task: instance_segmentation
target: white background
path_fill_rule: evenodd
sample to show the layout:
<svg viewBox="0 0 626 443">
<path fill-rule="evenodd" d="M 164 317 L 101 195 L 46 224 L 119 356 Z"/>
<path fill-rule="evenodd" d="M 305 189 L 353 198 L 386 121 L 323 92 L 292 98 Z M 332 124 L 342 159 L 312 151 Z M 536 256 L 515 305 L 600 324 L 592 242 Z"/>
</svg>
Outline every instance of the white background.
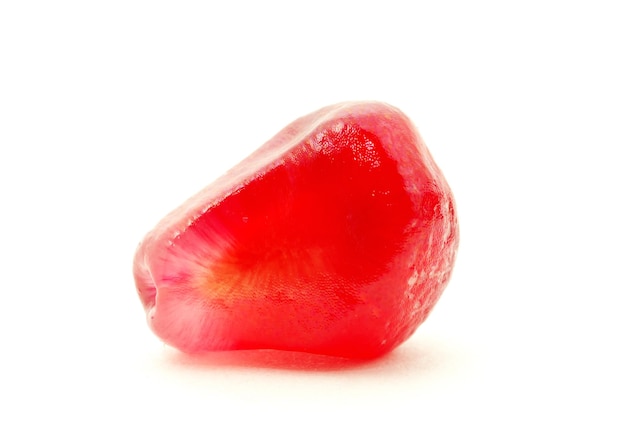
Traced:
<svg viewBox="0 0 626 443">
<path fill-rule="evenodd" d="M 8 441 L 480 441 L 626 441 L 624 230 L 624 164 L 626 108 L 625 15 L 617 2 L 429 2 L 230 2 L 228 6 L 182 1 L 35 2 L 10 0 L 0 3 L 0 301 L 0 441 Z M 186 357 L 162 345 L 148 329 L 133 285 L 131 263 L 136 244 L 163 215 L 213 180 L 295 118 L 329 104 L 352 99 L 384 100 L 402 109 L 413 119 L 456 194 L 461 227 L 461 246 L 453 280 L 429 319 L 408 342 L 383 359 L 359 365 L 319 357 L 267 352 L 220 353 L 201 358 Z"/>
</svg>

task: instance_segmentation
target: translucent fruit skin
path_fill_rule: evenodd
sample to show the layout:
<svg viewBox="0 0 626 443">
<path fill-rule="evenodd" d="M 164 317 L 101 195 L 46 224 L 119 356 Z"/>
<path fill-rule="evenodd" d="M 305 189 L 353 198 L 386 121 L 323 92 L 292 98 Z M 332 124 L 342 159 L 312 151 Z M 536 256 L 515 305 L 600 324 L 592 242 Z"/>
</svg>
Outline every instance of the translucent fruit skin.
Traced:
<svg viewBox="0 0 626 443">
<path fill-rule="evenodd" d="M 299 351 L 355 358 L 379 357 L 405 341 L 426 318 L 449 281 L 458 245 L 458 226 L 452 192 L 410 120 L 397 109 L 379 102 L 352 102 L 330 106 L 296 120 L 234 168 L 165 217 L 145 238 L 135 254 L 134 271 L 136 286 L 151 328 L 165 342 L 187 353 L 219 350 L 268 348 Z"/>
</svg>

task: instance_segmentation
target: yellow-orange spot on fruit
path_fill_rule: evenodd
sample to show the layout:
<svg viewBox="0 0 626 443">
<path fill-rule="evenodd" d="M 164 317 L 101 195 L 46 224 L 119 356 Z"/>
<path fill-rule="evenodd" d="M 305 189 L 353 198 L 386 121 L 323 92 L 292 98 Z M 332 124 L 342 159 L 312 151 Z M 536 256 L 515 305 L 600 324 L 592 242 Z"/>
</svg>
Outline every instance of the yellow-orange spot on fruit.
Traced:
<svg viewBox="0 0 626 443">
<path fill-rule="evenodd" d="M 320 270 L 325 268 L 321 249 L 293 250 L 275 249 L 258 254 L 234 255 L 227 255 L 220 260 L 214 263 L 198 278 L 197 285 L 199 292 L 205 296 L 207 302 L 227 306 L 237 301 L 253 299 L 262 296 L 268 297 L 280 291 L 281 298 L 295 300 L 299 293 L 298 288 L 309 286 L 326 277 Z"/>
</svg>

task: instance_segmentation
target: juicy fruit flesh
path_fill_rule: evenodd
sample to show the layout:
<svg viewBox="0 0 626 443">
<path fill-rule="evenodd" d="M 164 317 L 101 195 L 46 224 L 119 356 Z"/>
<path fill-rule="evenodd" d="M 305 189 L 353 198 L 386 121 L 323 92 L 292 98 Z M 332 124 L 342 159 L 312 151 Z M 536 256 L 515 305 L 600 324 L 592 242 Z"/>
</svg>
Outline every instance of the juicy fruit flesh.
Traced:
<svg viewBox="0 0 626 443">
<path fill-rule="evenodd" d="M 226 349 L 273 348 L 354 357 L 375 357 L 405 341 L 426 317 L 448 282 L 457 249 L 457 228 L 452 197 L 448 187 L 411 124 L 397 109 L 378 103 L 357 103 L 325 108 L 293 123 L 227 174 L 165 218 L 146 238 L 137 251 L 134 269 L 138 290 L 153 329 L 163 340 L 187 352 Z"/>
</svg>

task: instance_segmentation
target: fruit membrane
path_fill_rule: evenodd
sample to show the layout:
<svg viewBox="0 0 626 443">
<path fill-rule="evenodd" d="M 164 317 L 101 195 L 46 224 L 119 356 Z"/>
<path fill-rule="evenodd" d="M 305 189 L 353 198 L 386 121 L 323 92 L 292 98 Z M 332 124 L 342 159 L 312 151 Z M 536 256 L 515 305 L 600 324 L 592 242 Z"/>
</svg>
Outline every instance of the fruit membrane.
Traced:
<svg viewBox="0 0 626 443">
<path fill-rule="evenodd" d="M 324 108 L 294 121 L 243 161 L 164 218 L 139 245 L 133 262 L 134 279 L 151 328 L 165 343 L 189 353 L 219 350 L 263 349 L 289 350 L 353 358 L 372 358 L 385 354 L 406 340 L 426 318 L 449 281 L 458 245 L 458 224 L 451 190 L 414 126 L 400 110 L 380 102 L 346 102 Z"/>
</svg>

